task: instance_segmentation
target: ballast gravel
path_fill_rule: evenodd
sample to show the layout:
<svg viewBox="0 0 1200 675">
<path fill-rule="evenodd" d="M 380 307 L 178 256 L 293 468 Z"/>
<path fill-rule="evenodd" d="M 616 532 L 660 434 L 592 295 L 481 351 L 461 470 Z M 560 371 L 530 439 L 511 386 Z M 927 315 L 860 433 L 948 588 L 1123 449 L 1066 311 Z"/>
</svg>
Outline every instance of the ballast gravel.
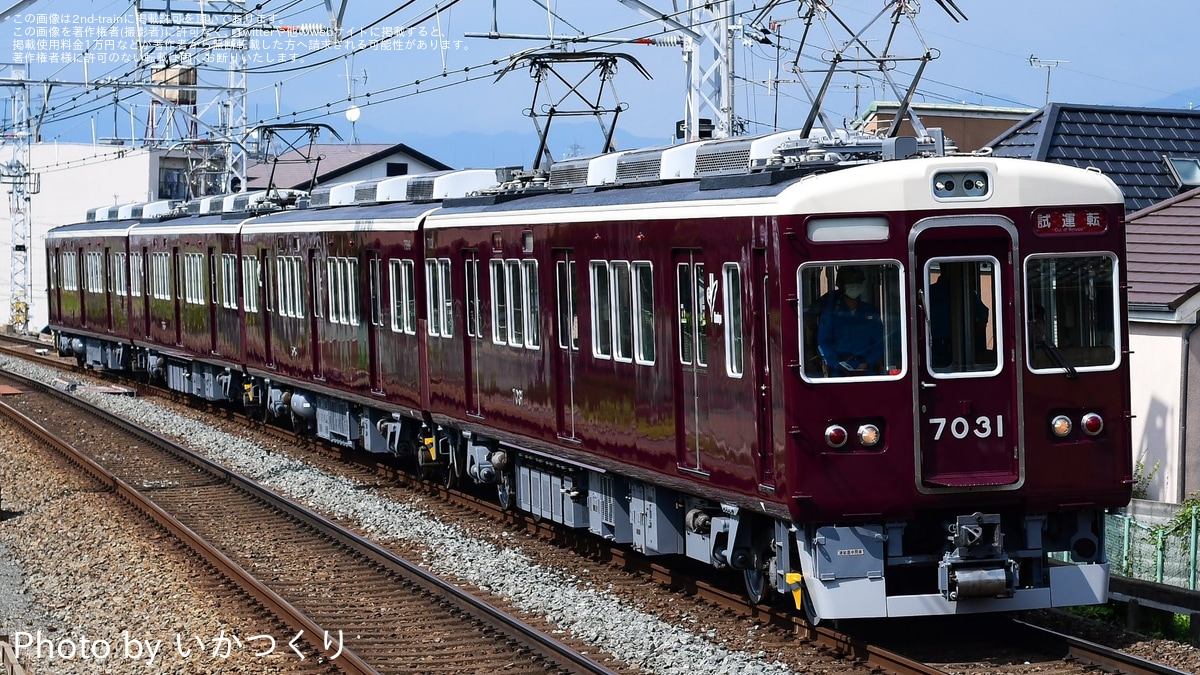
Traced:
<svg viewBox="0 0 1200 675">
<path fill-rule="evenodd" d="M 692 675 L 696 673 L 757 674 L 791 673 L 793 667 L 778 661 L 767 662 L 752 654 L 730 650 L 622 602 L 604 588 L 538 565 L 517 547 L 503 548 L 473 538 L 457 527 L 438 522 L 418 509 L 363 490 L 345 478 L 330 475 L 292 459 L 273 454 L 256 444 L 183 417 L 150 402 L 134 398 L 82 393 L 87 399 L 146 428 L 199 449 L 211 459 L 329 516 L 353 523 L 379 541 L 419 541 L 427 553 L 423 564 L 436 574 L 491 591 L 523 611 L 535 615 L 610 654 L 638 671 L 668 675 Z M 0 367 L 47 383 L 56 378 L 56 373 L 20 360 L 0 356 Z M 791 664 L 802 670 L 805 664 Z"/>
</svg>

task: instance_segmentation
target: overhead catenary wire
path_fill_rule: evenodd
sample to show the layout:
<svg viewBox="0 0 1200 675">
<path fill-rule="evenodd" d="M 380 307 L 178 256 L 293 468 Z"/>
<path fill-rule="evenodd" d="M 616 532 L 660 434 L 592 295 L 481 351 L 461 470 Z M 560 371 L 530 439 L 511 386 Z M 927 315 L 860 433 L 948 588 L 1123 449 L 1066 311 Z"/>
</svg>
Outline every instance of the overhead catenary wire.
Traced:
<svg viewBox="0 0 1200 675">
<path fill-rule="evenodd" d="M 472 69 L 485 68 L 490 64 L 485 62 L 456 69 L 447 69 L 443 66 L 441 71 L 404 83 L 365 92 L 356 96 L 336 99 L 302 108 L 285 115 L 277 115 L 274 119 L 289 118 L 294 121 L 318 119 L 331 113 L 335 107 L 346 100 L 361 106 L 374 106 L 482 79 L 471 75 Z M 98 93 L 77 94 L 68 101 L 48 108 L 45 114 L 45 123 L 60 123 L 84 115 L 92 115 L 110 104 Z M 350 51 L 338 54 L 321 62 L 282 67 L 266 66 L 249 68 L 248 73 L 254 75 L 296 73 L 279 82 L 301 78 L 322 66 L 337 62 L 349 54 L 358 53 L 377 45 L 382 40 L 373 40 Z M 593 39 L 659 24 L 660 19 L 648 18 L 586 36 L 546 44 L 547 48 L 578 48 L 587 39 Z M 388 12 L 362 29 L 356 30 L 352 35 L 362 35 L 369 27 L 377 25 L 415 3 L 410 1 Z M 438 4 L 424 16 L 406 24 L 415 26 L 437 16 L 459 1 L 455 0 L 448 5 Z M 949 101 L 961 98 L 937 92 L 927 87 L 921 87 L 922 96 Z M 926 78 L 926 82 L 982 96 L 990 95 Z M 646 31 L 642 38 L 648 40 L 672 32 L 669 30 Z M 432 79 L 463 76 L 450 83 L 428 86 Z M 673 17 L 682 17 L 690 11 L 685 9 L 667 15 Z M 123 103 L 140 94 L 136 91 L 121 97 Z M 245 13 L 257 11 L 270 3 L 260 3 Z M 274 88 L 277 82 L 251 90 L 258 91 Z M 195 45 L 184 45 L 173 53 L 194 49 Z M 297 0 L 279 11 L 285 11 L 301 3 Z M 783 48 L 793 53 L 793 45 L 785 43 Z M 737 12 L 732 16 L 742 16 L 755 10 Z M 505 59 L 494 59 L 490 65 L 496 66 Z M 786 97 L 802 103 L 803 99 L 784 94 Z M 393 97 L 392 92 L 406 92 Z M 601 48 L 590 46 L 582 50 Z M 510 58 L 524 52 L 515 52 Z M 805 54 L 805 58 L 817 58 Z M 783 41 L 783 36 L 774 36 Z M 79 101 L 80 96 L 87 100 Z"/>
</svg>

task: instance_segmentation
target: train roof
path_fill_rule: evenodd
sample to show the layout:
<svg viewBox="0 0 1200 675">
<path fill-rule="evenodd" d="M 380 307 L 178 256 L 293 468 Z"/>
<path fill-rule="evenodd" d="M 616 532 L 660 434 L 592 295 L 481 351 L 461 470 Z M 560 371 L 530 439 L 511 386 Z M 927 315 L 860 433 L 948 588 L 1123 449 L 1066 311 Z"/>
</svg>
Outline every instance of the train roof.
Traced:
<svg viewBox="0 0 1200 675">
<path fill-rule="evenodd" d="M 390 202 L 377 204 L 315 209 L 297 209 L 273 212 L 246 221 L 242 231 L 249 233 L 296 232 L 299 226 L 311 225 L 324 231 L 416 230 L 422 218 L 430 212 L 438 208 L 439 204 L 431 202 Z"/>
<path fill-rule="evenodd" d="M 156 220 L 144 220 L 138 223 L 130 232 L 130 236 L 158 236 L 172 234 L 192 234 L 196 233 L 213 234 L 235 234 L 239 232 L 242 223 L 249 214 L 239 214 L 235 218 L 224 217 L 219 213 L 208 215 L 194 215 Z"/>
<path fill-rule="evenodd" d="M 46 233 L 46 240 L 86 237 L 99 237 L 126 236 L 132 227 L 136 226 L 139 221 L 135 219 L 103 221 L 74 223 L 53 228 Z"/>
<path fill-rule="evenodd" d="M 738 216 L 769 216 L 814 213 L 884 213 L 903 203 L 915 209 L 946 210 L 977 208 L 983 202 L 994 208 L 1021 206 L 1122 203 L 1121 191 L 1110 178 L 1094 171 L 1028 160 L 971 156 L 905 159 L 829 168 L 820 171 L 778 170 L 706 179 L 609 188 L 587 188 L 501 200 L 484 197 L 447 201 L 442 209 L 430 216 L 428 227 L 491 226 L 513 223 L 593 222 L 612 219 L 653 220 L 672 218 L 714 218 Z M 984 195 L 938 196 L 934 190 L 935 177 L 944 172 L 973 172 L 987 177 L 988 191 Z M 1062 190 L 1065 183 L 1074 186 L 1069 190 Z"/>
</svg>

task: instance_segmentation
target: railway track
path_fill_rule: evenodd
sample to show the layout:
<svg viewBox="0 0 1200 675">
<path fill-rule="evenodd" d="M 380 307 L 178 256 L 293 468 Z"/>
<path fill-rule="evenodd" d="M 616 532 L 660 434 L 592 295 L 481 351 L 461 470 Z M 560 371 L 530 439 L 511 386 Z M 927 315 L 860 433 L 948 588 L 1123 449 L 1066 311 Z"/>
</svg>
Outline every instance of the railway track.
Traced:
<svg viewBox="0 0 1200 675">
<path fill-rule="evenodd" d="M 788 609 L 748 604 L 738 591 L 719 587 L 670 567 L 659 564 L 615 546 L 609 546 L 589 537 L 578 537 L 572 532 L 545 522 L 537 522 L 518 513 L 502 511 L 495 504 L 429 481 L 422 481 L 365 457 L 336 448 L 327 447 L 322 450 L 344 460 L 361 460 L 359 470 L 381 471 L 388 479 L 406 483 L 459 506 L 483 513 L 509 526 L 515 526 L 650 578 L 671 588 L 684 590 L 721 607 L 793 631 L 800 641 L 813 645 L 814 650 L 842 663 L 866 670 L 901 673 L 930 673 L 945 672 L 938 667 L 902 655 L 903 649 L 891 650 L 882 648 L 863 633 L 850 634 L 825 627 L 810 627 Z M 1014 623 L 1004 644 L 1009 645 L 1015 636 L 1041 652 L 1063 659 L 1054 673 L 1089 672 L 1095 667 L 1129 673 L 1155 673 L 1172 674 L 1186 672 L 1150 662 L 1095 644 L 1022 623 Z M 295 443 L 297 438 L 285 429 L 258 426 Z M 921 654 L 931 662 L 945 664 L 944 660 Z M 980 644 L 978 654 L 988 654 L 990 647 Z M 303 438 L 303 445 L 320 445 Z M 1004 672 L 1031 672 L 1017 669 Z M 972 672 L 955 668 L 953 672 Z"/>
<path fill-rule="evenodd" d="M 63 408 L 79 409 L 83 402 L 35 382 L 6 373 L 29 393 L 0 404 L 0 411 L 56 449 L 186 543 L 296 631 L 308 636 L 313 649 L 348 673 L 500 671 L 520 673 L 569 672 L 607 673 L 611 670 L 481 600 L 433 576 L 318 515 L 184 449 L 165 439 L 97 409 L 63 414 Z M 45 426 L 31 417 L 52 421 Z M 93 419 L 80 422 L 81 413 Z"/>
</svg>

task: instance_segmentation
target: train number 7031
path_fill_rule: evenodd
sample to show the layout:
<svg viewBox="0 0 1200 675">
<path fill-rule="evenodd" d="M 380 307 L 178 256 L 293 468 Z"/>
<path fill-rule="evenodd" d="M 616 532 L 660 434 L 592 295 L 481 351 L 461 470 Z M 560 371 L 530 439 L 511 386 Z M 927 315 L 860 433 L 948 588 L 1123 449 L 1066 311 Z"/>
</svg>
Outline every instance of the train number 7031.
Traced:
<svg viewBox="0 0 1200 675">
<path fill-rule="evenodd" d="M 980 416 L 971 421 L 964 417 L 948 418 L 930 418 L 929 422 L 936 427 L 933 438 L 934 441 L 940 440 L 945 432 L 948 425 L 951 436 L 960 440 L 973 433 L 977 438 L 987 438 L 993 435 L 1001 439 L 1004 435 L 1004 419 L 1002 415 L 998 415 L 993 418 L 986 416 Z"/>
</svg>

